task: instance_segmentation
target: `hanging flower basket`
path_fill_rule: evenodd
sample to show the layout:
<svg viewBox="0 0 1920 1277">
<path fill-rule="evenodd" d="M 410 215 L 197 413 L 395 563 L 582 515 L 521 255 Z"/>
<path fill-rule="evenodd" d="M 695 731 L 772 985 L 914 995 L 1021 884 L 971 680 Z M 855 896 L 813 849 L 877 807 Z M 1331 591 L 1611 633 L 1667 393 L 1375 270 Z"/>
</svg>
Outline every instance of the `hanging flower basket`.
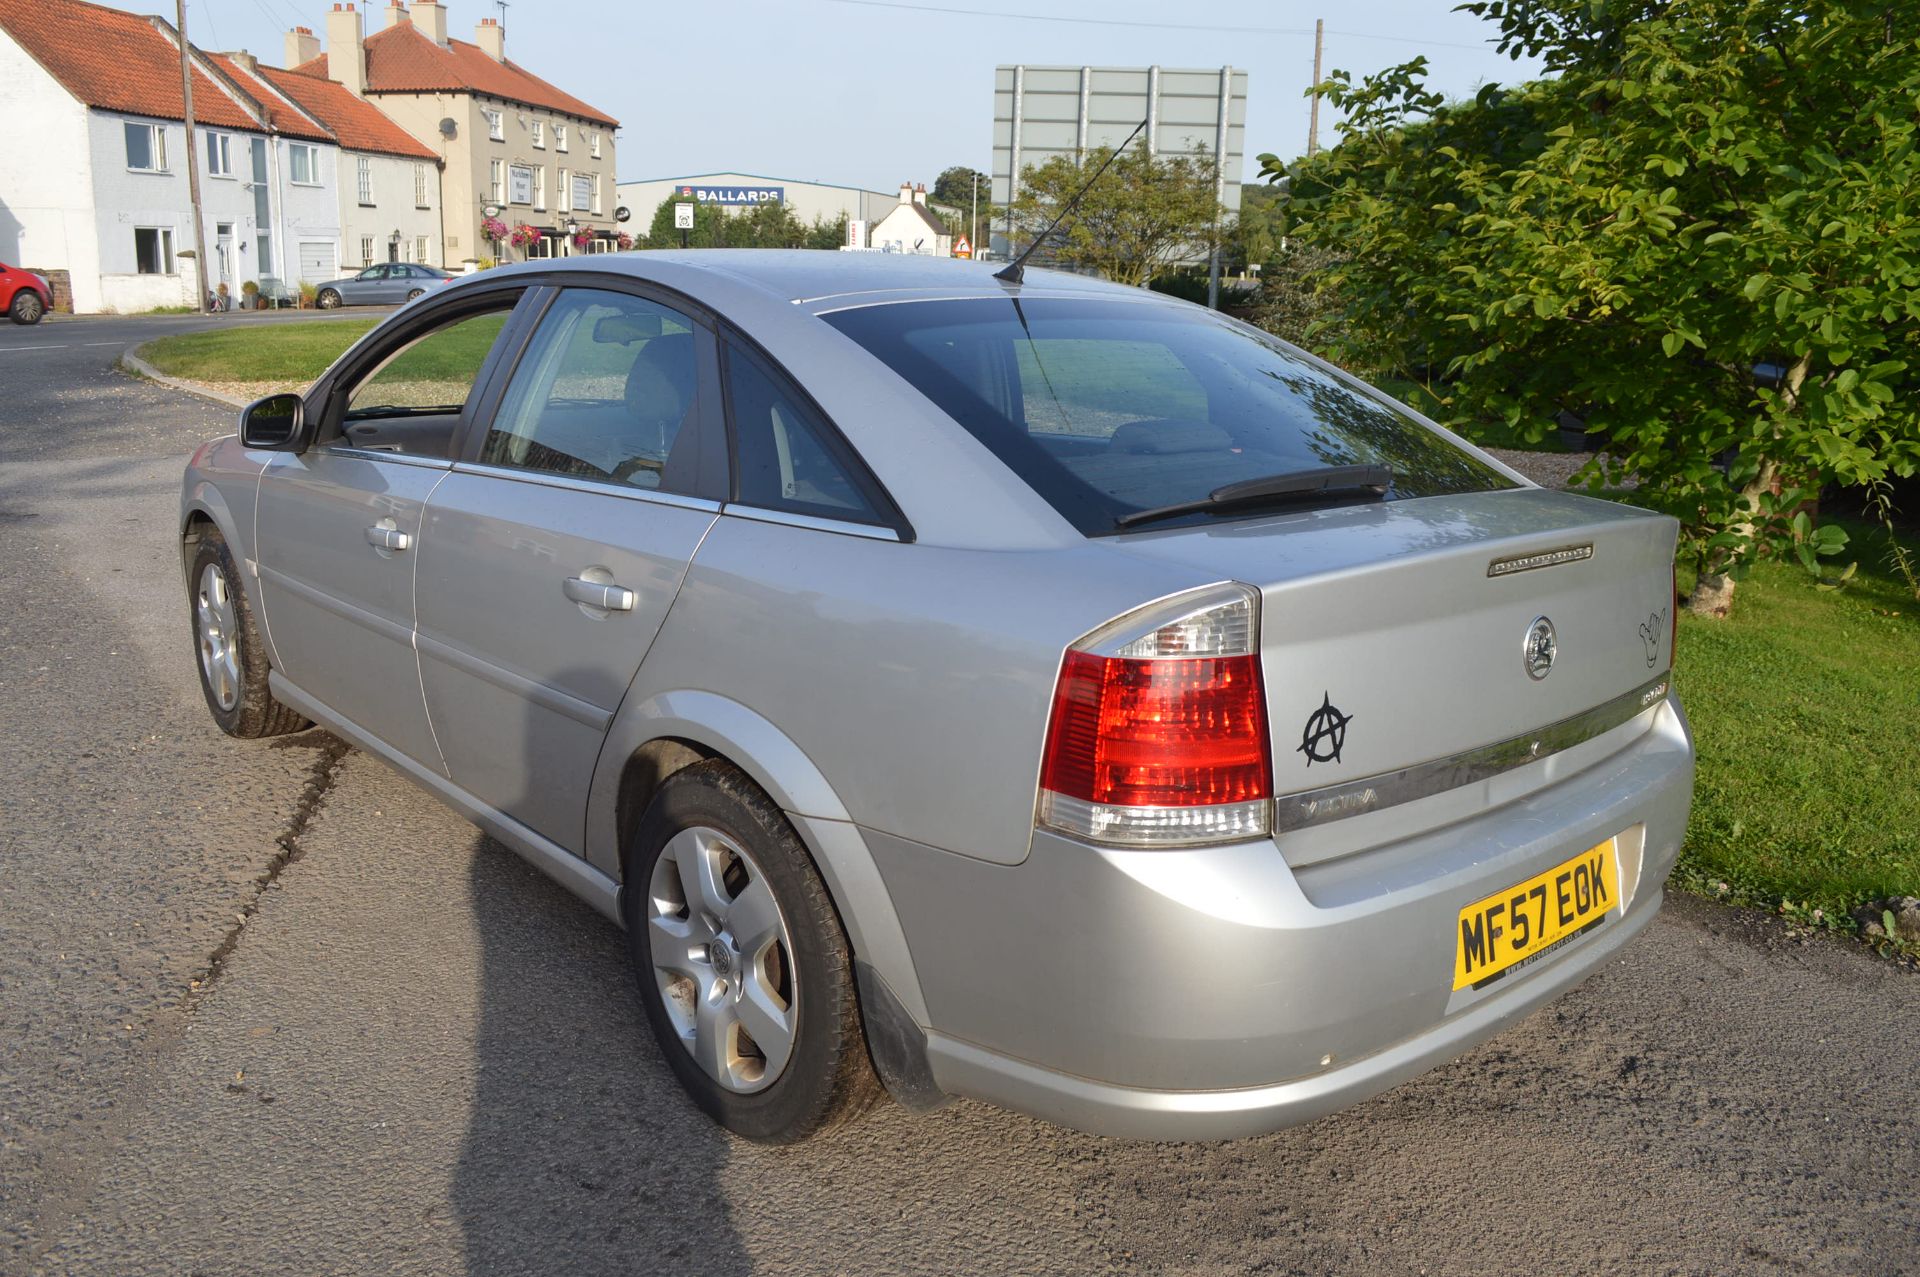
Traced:
<svg viewBox="0 0 1920 1277">
<path fill-rule="evenodd" d="M 582 229 L 573 234 L 572 241 L 576 248 L 585 251 L 590 249 L 595 239 L 595 232 L 589 229 Z"/>
<path fill-rule="evenodd" d="M 629 233 L 621 232 L 616 236 L 616 243 L 619 250 L 624 251 L 630 250 L 633 246 L 634 242 L 633 236 Z"/>
<path fill-rule="evenodd" d="M 537 243 L 542 237 L 540 231 L 528 224 L 523 223 L 513 228 L 509 236 L 509 242 L 514 248 L 525 249 Z"/>
<path fill-rule="evenodd" d="M 489 217 L 484 219 L 481 225 L 481 230 L 484 238 L 496 244 L 508 238 L 511 230 L 506 223 L 498 218 Z"/>
</svg>

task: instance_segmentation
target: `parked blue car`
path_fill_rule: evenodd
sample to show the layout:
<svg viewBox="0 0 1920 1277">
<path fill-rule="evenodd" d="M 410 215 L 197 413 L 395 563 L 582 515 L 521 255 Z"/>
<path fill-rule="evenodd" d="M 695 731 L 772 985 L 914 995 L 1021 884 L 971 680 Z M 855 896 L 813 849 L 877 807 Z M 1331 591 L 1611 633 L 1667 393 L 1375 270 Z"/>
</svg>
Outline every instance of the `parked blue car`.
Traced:
<svg viewBox="0 0 1920 1277">
<path fill-rule="evenodd" d="M 328 309 L 349 305 L 402 304 L 455 277 L 451 272 L 420 264 L 395 262 L 372 265 L 355 274 L 321 285 L 317 293 L 317 306 Z"/>
</svg>

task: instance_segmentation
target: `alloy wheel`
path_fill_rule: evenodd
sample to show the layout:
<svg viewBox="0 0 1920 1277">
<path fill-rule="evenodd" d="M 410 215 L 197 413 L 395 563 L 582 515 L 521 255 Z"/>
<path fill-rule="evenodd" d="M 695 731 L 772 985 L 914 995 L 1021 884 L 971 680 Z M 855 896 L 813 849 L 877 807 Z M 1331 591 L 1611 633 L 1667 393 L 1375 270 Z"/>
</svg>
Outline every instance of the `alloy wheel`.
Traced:
<svg viewBox="0 0 1920 1277">
<path fill-rule="evenodd" d="M 241 684 L 237 613 L 232 592 L 225 576 L 217 564 L 209 563 L 202 571 L 195 597 L 196 628 L 202 668 L 207 684 L 221 710 L 230 712 L 238 704 Z"/>
<path fill-rule="evenodd" d="M 711 827 L 695 826 L 676 833 L 656 860 L 649 883 L 646 918 L 650 954 L 662 1003 L 681 1043 L 704 1073 L 729 1091 L 745 1094 L 763 1090 L 778 1080 L 792 1055 L 797 1025 L 797 988 L 790 933 L 767 878 L 752 857 L 729 836 Z"/>
</svg>

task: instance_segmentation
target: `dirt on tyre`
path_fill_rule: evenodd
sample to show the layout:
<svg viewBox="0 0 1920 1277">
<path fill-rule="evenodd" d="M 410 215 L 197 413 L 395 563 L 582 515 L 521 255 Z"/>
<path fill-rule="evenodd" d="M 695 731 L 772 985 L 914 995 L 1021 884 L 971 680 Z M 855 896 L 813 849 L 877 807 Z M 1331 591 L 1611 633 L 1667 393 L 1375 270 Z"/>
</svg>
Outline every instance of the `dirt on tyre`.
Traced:
<svg viewBox="0 0 1920 1277">
<path fill-rule="evenodd" d="M 44 315 L 45 307 L 39 295 L 30 288 L 21 288 L 14 296 L 8 308 L 10 318 L 14 323 L 25 326 L 37 324 Z"/>
<path fill-rule="evenodd" d="M 217 529 L 207 528 L 195 544 L 188 572 L 188 604 L 196 664 L 206 702 L 220 728 L 231 736 L 254 739 L 299 732 L 312 723 L 273 698 L 268 683 L 269 664 L 231 549 Z"/>
<path fill-rule="evenodd" d="M 846 934 L 811 857 L 777 806 L 747 777 L 724 760 L 708 760 L 678 771 L 663 784 L 644 815 L 630 851 L 622 900 L 630 954 L 647 1014 L 667 1063 L 698 1106 L 717 1122 L 744 1138 L 771 1144 L 791 1144 L 850 1120 L 869 1109 L 883 1094 L 868 1057 Z"/>
</svg>

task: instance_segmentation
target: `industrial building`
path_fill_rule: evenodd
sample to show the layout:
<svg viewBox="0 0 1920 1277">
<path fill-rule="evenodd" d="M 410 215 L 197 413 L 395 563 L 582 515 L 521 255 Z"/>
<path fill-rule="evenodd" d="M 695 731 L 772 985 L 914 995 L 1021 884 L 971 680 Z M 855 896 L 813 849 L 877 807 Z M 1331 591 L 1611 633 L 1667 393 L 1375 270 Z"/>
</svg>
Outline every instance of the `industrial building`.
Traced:
<svg viewBox="0 0 1920 1277">
<path fill-rule="evenodd" d="M 732 213 L 767 202 L 784 203 L 801 223 L 835 222 L 843 215 L 851 222 L 877 223 L 901 203 L 898 190 L 881 191 L 836 184 L 727 171 L 619 182 L 617 204 L 630 212 L 629 226 L 644 234 L 662 203 L 679 200 L 721 205 Z"/>
</svg>

